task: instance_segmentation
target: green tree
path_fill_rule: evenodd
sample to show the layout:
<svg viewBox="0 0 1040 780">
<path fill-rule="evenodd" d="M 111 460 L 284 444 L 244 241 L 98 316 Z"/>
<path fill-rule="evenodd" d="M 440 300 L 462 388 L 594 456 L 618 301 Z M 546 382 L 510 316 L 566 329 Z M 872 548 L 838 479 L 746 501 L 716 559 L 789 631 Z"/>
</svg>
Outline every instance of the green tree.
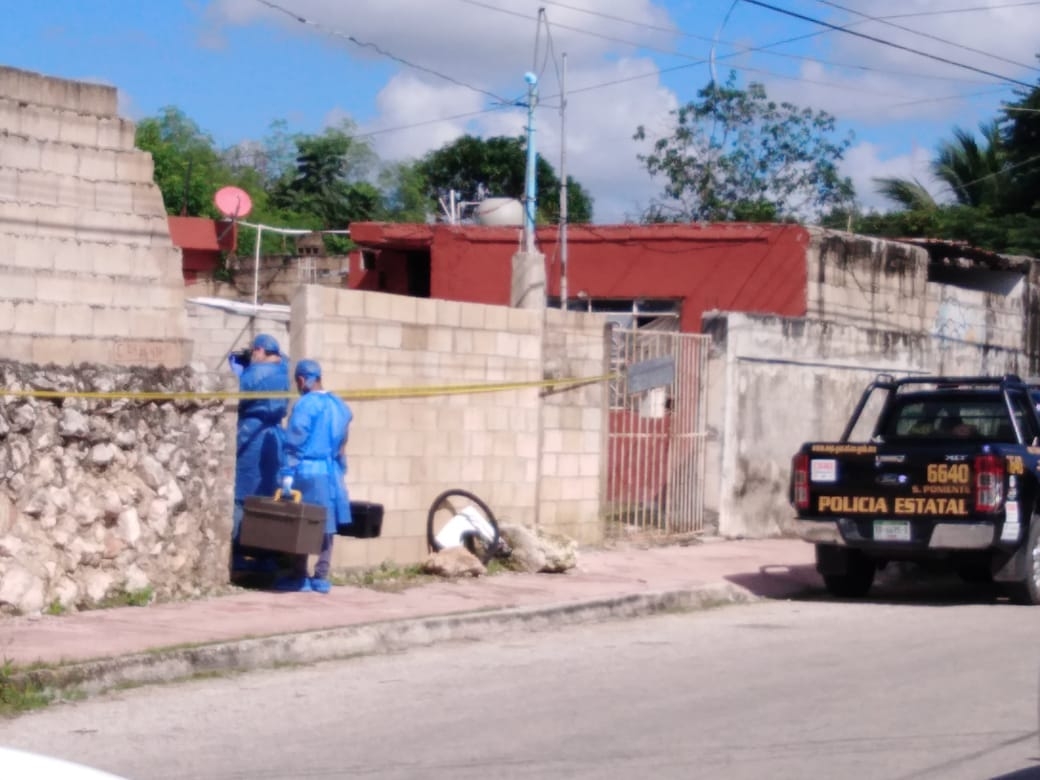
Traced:
<svg viewBox="0 0 1040 780">
<path fill-rule="evenodd" d="M 650 221 L 723 220 L 771 221 L 805 218 L 852 202 L 854 193 L 851 180 L 840 175 L 837 167 L 851 142 L 851 135 L 835 140 L 836 120 L 825 112 L 769 100 L 762 84 L 750 83 L 746 90 L 737 88 L 733 72 L 725 84 L 710 83 L 698 92 L 698 98 L 672 112 L 676 123 L 670 135 L 653 140 L 652 153 L 638 156 L 652 176 L 665 179 L 664 197 L 651 205 L 644 216 Z M 633 138 L 641 141 L 649 139 L 645 126 L 639 126 Z"/>
<path fill-rule="evenodd" d="M 981 142 L 970 132 L 958 127 L 953 128 L 953 139 L 941 142 L 930 165 L 932 174 L 947 187 L 957 203 L 964 206 L 1004 211 L 1010 182 L 1007 169 L 1007 158 L 998 122 L 983 122 L 980 126 Z M 875 178 L 878 192 L 904 209 L 916 210 L 940 207 L 939 203 L 917 179 Z"/>
<path fill-rule="evenodd" d="M 284 173 L 271 189 L 271 203 L 276 207 L 296 213 L 314 215 L 325 229 L 344 229 L 352 222 L 379 218 L 382 213 L 382 197 L 367 178 L 376 164 L 376 157 L 369 144 L 354 137 L 352 123 L 347 120 L 337 126 L 329 128 L 319 135 L 301 135 L 295 137 L 296 157 L 294 169 Z"/>
<path fill-rule="evenodd" d="M 168 213 L 212 217 L 219 216 L 213 203 L 213 196 L 216 190 L 228 183 L 231 175 L 214 145 L 213 139 L 201 129 L 178 108 L 165 106 L 157 117 L 147 118 L 138 123 L 135 138 L 137 147 L 152 154 L 154 165 L 154 180 L 159 187 Z"/>
<path fill-rule="evenodd" d="M 1007 157 L 1008 171 L 1011 175 L 1007 204 L 1007 211 L 1040 217 L 1040 85 L 1026 92 L 1020 90 L 1017 100 L 1006 106 L 1003 111 L 1004 116 L 1002 138 Z"/>
<path fill-rule="evenodd" d="M 412 222 L 425 223 L 433 212 L 428 194 L 428 183 L 415 163 L 399 162 L 386 166 L 380 174 L 380 185 L 384 194 L 386 217 L 389 221 L 400 222 Z"/>
<path fill-rule="evenodd" d="M 438 198 L 445 197 L 449 190 L 456 190 L 464 200 L 475 200 L 480 192 L 523 200 L 526 194 L 526 140 L 522 137 L 495 137 L 484 139 L 466 135 L 426 155 L 417 165 L 417 172 L 425 179 L 431 208 L 437 209 Z M 536 180 L 539 223 L 558 223 L 561 181 L 554 169 L 540 154 L 536 156 Z M 579 183 L 568 177 L 568 223 L 583 223 L 592 221 L 592 197 Z"/>
</svg>

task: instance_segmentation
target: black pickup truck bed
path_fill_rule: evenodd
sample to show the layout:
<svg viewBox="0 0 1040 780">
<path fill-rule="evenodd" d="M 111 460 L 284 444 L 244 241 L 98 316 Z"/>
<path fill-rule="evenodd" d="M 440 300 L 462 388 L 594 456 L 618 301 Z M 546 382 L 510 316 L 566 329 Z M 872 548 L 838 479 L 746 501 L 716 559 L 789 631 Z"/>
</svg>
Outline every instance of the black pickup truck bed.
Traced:
<svg viewBox="0 0 1040 780">
<path fill-rule="evenodd" d="M 793 459 L 790 492 L 797 534 L 816 545 L 817 567 L 832 594 L 848 597 L 867 594 L 877 568 L 890 560 L 933 561 L 949 564 L 968 579 L 1004 581 L 1019 599 L 1040 605 L 1040 423 L 1029 387 L 1015 376 L 998 377 L 918 377 L 903 379 L 880 377 L 866 389 L 838 442 L 810 442 L 803 445 Z M 852 441 L 853 432 L 861 428 L 866 406 L 877 406 L 878 392 L 882 399 L 876 421 L 864 441 Z"/>
</svg>

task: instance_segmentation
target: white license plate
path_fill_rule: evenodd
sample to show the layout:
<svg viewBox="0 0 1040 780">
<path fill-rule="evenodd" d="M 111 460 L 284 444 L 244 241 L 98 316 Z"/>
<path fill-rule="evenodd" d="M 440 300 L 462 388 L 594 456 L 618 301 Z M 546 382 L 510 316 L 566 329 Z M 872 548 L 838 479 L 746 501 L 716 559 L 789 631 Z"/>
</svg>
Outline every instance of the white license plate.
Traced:
<svg viewBox="0 0 1040 780">
<path fill-rule="evenodd" d="M 875 541 L 911 541 L 910 525 L 909 521 L 874 521 L 873 528 L 873 537 Z"/>
</svg>

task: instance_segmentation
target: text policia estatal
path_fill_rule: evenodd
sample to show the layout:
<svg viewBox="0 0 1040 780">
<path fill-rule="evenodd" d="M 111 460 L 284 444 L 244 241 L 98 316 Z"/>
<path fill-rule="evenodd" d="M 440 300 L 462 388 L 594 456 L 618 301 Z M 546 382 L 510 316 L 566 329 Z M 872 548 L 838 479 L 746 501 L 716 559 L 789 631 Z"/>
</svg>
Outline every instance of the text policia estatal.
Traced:
<svg viewBox="0 0 1040 780">
<path fill-rule="evenodd" d="M 818 496 L 817 511 L 839 514 L 904 515 L 967 515 L 968 511 L 966 498 L 951 498 L 899 497 L 892 499 L 882 496 Z"/>
</svg>

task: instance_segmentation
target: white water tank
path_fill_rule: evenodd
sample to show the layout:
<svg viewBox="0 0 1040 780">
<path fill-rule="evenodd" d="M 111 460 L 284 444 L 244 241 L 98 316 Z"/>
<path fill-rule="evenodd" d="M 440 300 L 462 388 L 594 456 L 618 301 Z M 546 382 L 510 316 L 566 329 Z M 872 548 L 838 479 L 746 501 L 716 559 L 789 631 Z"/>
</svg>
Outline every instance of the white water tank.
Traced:
<svg viewBox="0 0 1040 780">
<path fill-rule="evenodd" d="M 523 206 L 520 201 L 512 198 L 499 197 L 485 198 L 478 204 L 474 212 L 478 224 L 489 226 L 522 226 L 524 217 Z"/>
</svg>

